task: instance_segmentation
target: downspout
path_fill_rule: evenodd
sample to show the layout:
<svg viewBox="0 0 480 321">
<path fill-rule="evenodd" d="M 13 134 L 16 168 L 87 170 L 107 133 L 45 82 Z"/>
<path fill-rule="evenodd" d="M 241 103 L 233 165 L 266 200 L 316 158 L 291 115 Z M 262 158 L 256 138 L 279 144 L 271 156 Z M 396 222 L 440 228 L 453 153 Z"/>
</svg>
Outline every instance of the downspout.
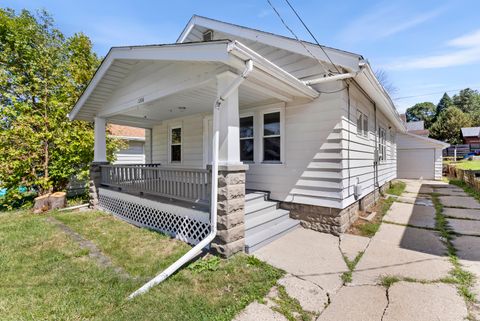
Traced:
<svg viewBox="0 0 480 321">
<path fill-rule="evenodd" d="M 220 122 L 219 117 L 214 116 L 212 150 L 212 177 L 210 215 L 210 222 L 211 232 L 201 242 L 196 245 L 179 259 L 166 269 L 134 292 L 129 295 L 128 299 L 132 299 L 137 296 L 145 293 L 155 286 L 162 282 L 201 252 L 201 250 L 210 244 L 217 234 L 217 203 L 218 181 L 218 158 L 219 136 L 219 128 Z M 213 111 L 214 114 L 218 113 L 223 101 L 225 101 L 232 92 L 239 87 L 241 83 L 245 80 L 253 69 L 253 64 L 252 60 L 248 60 L 245 64 L 246 65 L 244 70 L 230 85 L 223 94 L 219 95 L 215 101 Z"/>
</svg>

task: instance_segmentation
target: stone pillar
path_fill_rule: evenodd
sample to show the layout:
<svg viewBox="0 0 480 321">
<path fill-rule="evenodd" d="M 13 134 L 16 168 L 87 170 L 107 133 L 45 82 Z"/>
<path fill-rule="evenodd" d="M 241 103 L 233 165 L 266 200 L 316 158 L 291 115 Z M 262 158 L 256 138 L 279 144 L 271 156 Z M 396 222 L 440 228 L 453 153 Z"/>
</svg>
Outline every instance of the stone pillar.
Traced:
<svg viewBox="0 0 480 321">
<path fill-rule="evenodd" d="M 245 206 L 245 173 L 248 168 L 248 165 L 229 165 L 225 166 L 219 165 L 217 214 L 218 220 L 217 227 L 218 231 L 216 237 L 211 244 L 211 248 L 212 252 L 223 257 L 229 257 L 237 252 L 244 251 L 245 243 L 245 214 L 244 210 Z"/>
<path fill-rule="evenodd" d="M 98 206 L 98 188 L 100 187 L 101 183 L 101 165 L 105 165 L 109 163 L 107 162 L 92 162 L 90 166 L 90 170 L 89 189 L 89 207 L 95 210 Z"/>
</svg>

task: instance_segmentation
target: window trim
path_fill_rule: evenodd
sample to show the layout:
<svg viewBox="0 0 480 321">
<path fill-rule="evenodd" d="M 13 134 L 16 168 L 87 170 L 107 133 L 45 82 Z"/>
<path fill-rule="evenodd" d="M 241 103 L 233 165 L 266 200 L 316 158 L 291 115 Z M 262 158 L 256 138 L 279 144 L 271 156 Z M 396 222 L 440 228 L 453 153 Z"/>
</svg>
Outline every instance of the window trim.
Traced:
<svg viewBox="0 0 480 321">
<path fill-rule="evenodd" d="M 285 140 L 285 126 L 284 111 L 284 107 L 280 108 L 273 108 L 265 109 L 260 111 L 260 125 L 259 129 L 260 129 L 259 133 L 260 141 L 260 160 L 262 164 L 273 164 L 271 165 L 280 164 L 284 164 L 285 156 L 285 148 L 284 144 Z M 280 161 L 264 161 L 264 139 L 269 137 L 280 137 Z M 280 115 L 280 135 L 274 135 L 264 136 L 264 118 L 265 114 L 276 113 L 278 112 Z"/>
<path fill-rule="evenodd" d="M 379 163 L 383 163 L 387 161 L 387 131 L 384 126 L 383 128 L 380 124 L 378 127 L 378 147 Z M 382 131 L 383 133 L 383 143 L 382 140 Z"/>
<path fill-rule="evenodd" d="M 369 137 L 369 116 L 364 111 L 357 108 L 356 127 L 357 125 L 357 136 L 368 139 Z M 358 122 L 360 115 L 361 117 L 361 127 L 360 131 L 358 126 L 359 120 Z M 365 118 L 367 122 L 366 127 L 365 129 L 365 127 Z"/>
<path fill-rule="evenodd" d="M 168 162 L 171 164 L 182 164 L 183 162 L 183 133 L 184 135 L 182 124 L 177 124 L 179 125 L 173 125 L 169 126 L 169 130 L 168 135 L 169 139 L 168 140 Z M 173 161 L 172 158 L 172 146 L 180 146 L 180 161 Z M 173 144 L 172 139 L 172 131 L 175 129 L 180 129 L 180 143 L 177 143 Z"/>
<path fill-rule="evenodd" d="M 240 130 L 240 120 L 243 118 L 252 117 L 253 136 L 249 137 L 243 137 L 245 138 L 239 137 L 240 142 L 242 140 L 252 139 L 253 143 L 253 160 L 243 161 L 241 158 L 241 152 L 239 156 L 240 157 L 240 161 L 247 164 L 254 164 L 256 159 L 256 147 L 255 149 L 257 139 L 256 138 L 257 131 L 256 124 L 257 122 L 255 118 L 256 118 L 254 113 L 244 113 L 239 115 L 239 132 Z M 239 142 L 239 146 L 240 148 L 240 144 Z"/>
</svg>

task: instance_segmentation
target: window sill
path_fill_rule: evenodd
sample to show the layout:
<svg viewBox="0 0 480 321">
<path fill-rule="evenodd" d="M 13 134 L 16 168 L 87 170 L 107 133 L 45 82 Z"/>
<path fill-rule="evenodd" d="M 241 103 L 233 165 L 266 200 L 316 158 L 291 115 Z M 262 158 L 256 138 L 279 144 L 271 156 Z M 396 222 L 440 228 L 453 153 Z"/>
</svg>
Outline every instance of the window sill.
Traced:
<svg viewBox="0 0 480 321">
<path fill-rule="evenodd" d="M 262 161 L 261 164 L 274 165 L 283 165 L 283 162 L 279 161 Z"/>
</svg>

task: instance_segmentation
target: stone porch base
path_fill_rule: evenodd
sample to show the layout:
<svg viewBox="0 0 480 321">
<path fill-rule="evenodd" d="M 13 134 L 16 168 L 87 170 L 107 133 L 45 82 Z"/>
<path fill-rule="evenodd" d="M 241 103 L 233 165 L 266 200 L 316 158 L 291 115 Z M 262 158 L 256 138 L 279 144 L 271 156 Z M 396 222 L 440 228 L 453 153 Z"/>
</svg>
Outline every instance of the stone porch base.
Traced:
<svg viewBox="0 0 480 321">
<path fill-rule="evenodd" d="M 375 201 L 379 199 L 380 195 L 379 191 L 375 189 L 375 192 L 371 192 L 344 209 L 340 209 L 327 207 L 287 202 L 280 202 L 280 207 L 290 211 L 290 216 L 295 219 L 300 220 L 303 227 L 322 232 L 329 233 L 335 235 L 339 235 L 345 232 L 358 218 L 358 211 L 366 209 L 374 205 Z M 383 193 L 390 185 L 389 181 L 379 188 Z"/>
</svg>

